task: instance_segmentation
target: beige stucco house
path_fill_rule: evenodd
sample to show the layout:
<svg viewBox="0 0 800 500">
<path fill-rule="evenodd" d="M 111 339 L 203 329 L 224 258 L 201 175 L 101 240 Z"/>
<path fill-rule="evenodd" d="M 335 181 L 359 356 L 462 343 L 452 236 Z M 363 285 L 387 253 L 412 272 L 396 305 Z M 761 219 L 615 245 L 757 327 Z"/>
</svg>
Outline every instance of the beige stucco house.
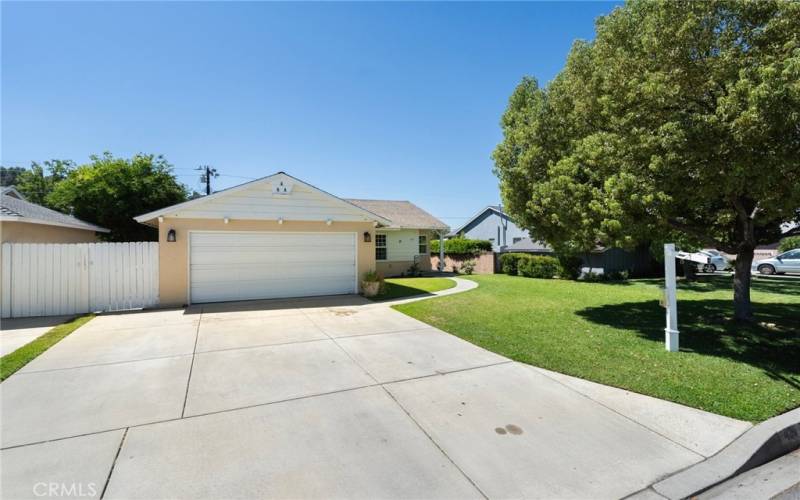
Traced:
<svg viewBox="0 0 800 500">
<path fill-rule="evenodd" d="M 108 229 L 92 224 L 28 201 L 14 187 L 4 187 L 0 196 L 0 242 L 5 243 L 81 243 L 97 241 L 97 233 L 108 233 Z"/>
<path fill-rule="evenodd" d="M 444 223 L 407 201 L 351 200 L 340 198 L 282 172 L 205 196 L 136 217 L 137 222 L 157 227 L 159 231 L 159 258 L 160 304 L 165 306 L 207 302 L 357 293 L 364 273 L 375 270 L 388 276 L 405 272 L 415 261 L 423 270 L 430 267 L 428 244 L 433 235 L 449 230 Z"/>
</svg>

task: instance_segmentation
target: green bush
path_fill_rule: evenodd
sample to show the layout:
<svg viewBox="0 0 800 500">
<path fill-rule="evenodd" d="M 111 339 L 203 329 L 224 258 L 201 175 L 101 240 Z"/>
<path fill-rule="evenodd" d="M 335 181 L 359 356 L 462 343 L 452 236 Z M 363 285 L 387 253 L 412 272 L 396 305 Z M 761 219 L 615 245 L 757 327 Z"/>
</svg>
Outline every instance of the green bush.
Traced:
<svg viewBox="0 0 800 500">
<path fill-rule="evenodd" d="M 504 253 L 500 255 L 500 264 L 501 272 L 505 274 L 512 275 L 517 275 L 517 268 L 519 260 L 527 255 L 523 253 Z"/>
<path fill-rule="evenodd" d="M 524 254 L 524 257 L 520 258 L 517 264 L 517 271 L 519 275 L 527 277 L 536 278 L 551 279 L 561 274 L 561 267 L 556 257 Z"/>
<path fill-rule="evenodd" d="M 463 273 L 468 275 L 472 275 L 476 266 L 476 262 L 473 260 L 468 260 L 462 263 L 462 271 Z"/>
<path fill-rule="evenodd" d="M 483 252 L 492 250 L 492 243 L 486 240 L 480 240 L 461 238 L 452 238 L 445 241 L 445 254 L 452 255 L 477 255 Z M 430 250 L 431 254 L 439 254 L 439 240 L 432 240 L 430 243 Z"/>
<path fill-rule="evenodd" d="M 786 237 L 781 240 L 778 247 L 778 252 L 782 253 L 795 248 L 800 248 L 800 236 L 789 236 L 791 237 Z"/>
<path fill-rule="evenodd" d="M 580 257 L 572 255 L 556 255 L 561 268 L 559 276 L 564 279 L 576 280 L 580 276 L 582 261 Z"/>
</svg>

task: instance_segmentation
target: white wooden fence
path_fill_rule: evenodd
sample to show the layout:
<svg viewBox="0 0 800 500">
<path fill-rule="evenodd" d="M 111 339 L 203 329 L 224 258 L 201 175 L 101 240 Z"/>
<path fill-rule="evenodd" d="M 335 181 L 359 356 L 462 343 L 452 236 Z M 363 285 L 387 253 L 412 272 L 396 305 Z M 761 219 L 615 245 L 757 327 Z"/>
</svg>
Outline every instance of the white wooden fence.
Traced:
<svg viewBox="0 0 800 500">
<path fill-rule="evenodd" d="M 158 304 L 158 242 L 131 242 L 123 243 L 42 244 L 18 243 L 3 243 L 2 248 L 2 265 L 0 269 L 2 318 L 70 314 L 131 309 L 152 306 Z"/>
</svg>

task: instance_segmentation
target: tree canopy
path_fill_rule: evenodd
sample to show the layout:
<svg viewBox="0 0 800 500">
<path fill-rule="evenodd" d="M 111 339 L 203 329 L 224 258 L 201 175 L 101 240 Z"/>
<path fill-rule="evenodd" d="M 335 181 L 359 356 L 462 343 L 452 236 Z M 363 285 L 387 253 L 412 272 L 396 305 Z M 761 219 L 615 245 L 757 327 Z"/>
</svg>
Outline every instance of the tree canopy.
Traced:
<svg viewBox="0 0 800 500">
<path fill-rule="evenodd" d="M 558 248 L 589 248 L 597 242 L 628 247 L 643 242 L 668 238 L 738 254 L 735 286 L 736 318 L 750 318 L 750 264 L 756 244 L 776 241 L 780 224 L 800 217 L 800 2 L 688 1 L 659 2 L 634 0 L 597 21 L 594 42 L 576 41 L 563 69 L 545 89 L 532 78 L 524 78 L 511 97 L 501 122 L 505 137 L 492 154 L 506 209 L 526 227 Z"/>
<path fill-rule="evenodd" d="M 56 184 L 45 200 L 49 206 L 87 221 L 109 228 L 112 232 L 106 237 L 112 241 L 140 241 L 157 239 L 156 231 L 135 221 L 132 217 L 187 200 L 187 188 L 178 182 L 172 174 L 172 166 L 161 156 L 138 154 L 129 159 L 113 157 L 109 152 L 101 156 L 92 156 L 90 163 L 73 168 L 64 179 Z"/>
</svg>

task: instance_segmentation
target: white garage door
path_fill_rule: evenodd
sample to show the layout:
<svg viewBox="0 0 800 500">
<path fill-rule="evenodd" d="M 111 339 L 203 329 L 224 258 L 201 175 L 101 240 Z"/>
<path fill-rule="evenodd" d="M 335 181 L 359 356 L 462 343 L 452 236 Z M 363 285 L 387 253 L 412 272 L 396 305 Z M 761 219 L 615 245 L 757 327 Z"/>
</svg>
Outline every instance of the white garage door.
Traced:
<svg viewBox="0 0 800 500">
<path fill-rule="evenodd" d="M 190 293 L 191 303 L 356 293 L 356 233 L 286 233 L 192 232 L 190 238 Z"/>
</svg>

